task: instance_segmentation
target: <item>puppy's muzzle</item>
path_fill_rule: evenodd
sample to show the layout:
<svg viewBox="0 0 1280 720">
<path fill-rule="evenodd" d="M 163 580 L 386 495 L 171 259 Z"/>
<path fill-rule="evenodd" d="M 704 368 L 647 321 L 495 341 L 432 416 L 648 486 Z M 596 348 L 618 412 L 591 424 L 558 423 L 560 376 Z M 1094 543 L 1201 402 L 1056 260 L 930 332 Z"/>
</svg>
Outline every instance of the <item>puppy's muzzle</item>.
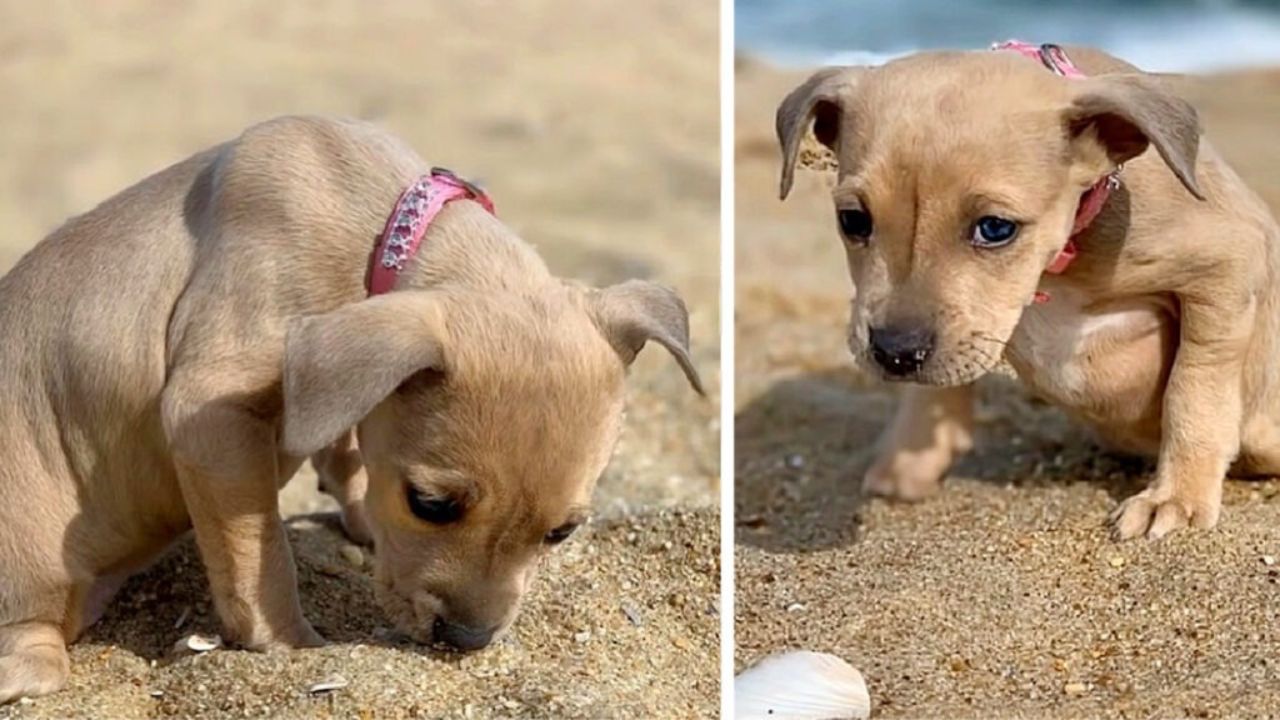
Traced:
<svg viewBox="0 0 1280 720">
<path fill-rule="evenodd" d="M 891 378 L 906 378 L 918 372 L 933 353 L 935 344 L 935 335 L 931 330 L 916 326 L 900 326 L 880 328 L 870 327 L 869 332 L 869 342 L 872 358 Z"/>
<path fill-rule="evenodd" d="M 495 625 L 487 628 L 478 628 L 449 621 L 438 616 L 434 621 L 432 631 L 433 640 L 461 652 L 468 652 L 478 650 L 487 646 L 491 642 L 499 627 Z"/>
</svg>

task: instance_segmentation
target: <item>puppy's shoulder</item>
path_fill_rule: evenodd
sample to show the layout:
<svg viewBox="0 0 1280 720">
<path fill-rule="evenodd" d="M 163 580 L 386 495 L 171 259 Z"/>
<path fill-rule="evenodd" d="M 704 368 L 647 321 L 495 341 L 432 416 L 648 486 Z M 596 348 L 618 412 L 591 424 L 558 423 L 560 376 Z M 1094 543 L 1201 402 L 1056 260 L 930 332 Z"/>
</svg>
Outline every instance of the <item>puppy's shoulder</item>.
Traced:
<svg viewBox="0 0 1280 720">
<path fill-rule="evenodd" d="M 287 174 L 296 178 L 334 176 L 355 180 L 364 174 L 384 175 L 388 173 L 408 178 L 420 172 L 426 164 L 407 144 L 394 134 L 374 124 L 349 118 L 313 115 L 291 115 L 277 117 L 248 127 L 228 147 L 220 161 L 229 168 L 266 172 L 271 175 Z"/>
</svg>

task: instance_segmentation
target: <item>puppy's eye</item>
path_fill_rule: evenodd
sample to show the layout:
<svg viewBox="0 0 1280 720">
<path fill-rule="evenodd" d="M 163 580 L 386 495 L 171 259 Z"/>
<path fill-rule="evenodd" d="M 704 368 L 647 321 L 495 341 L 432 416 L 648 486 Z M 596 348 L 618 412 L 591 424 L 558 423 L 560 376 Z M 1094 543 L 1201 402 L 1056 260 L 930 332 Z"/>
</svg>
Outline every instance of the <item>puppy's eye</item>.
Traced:
<svg viewBox="0 0 1280 720">
<path fill-rule="evenodd" d="M 995 216 L 984 216 L 975 223 L 971 238 L 972 244 L 978 247 L 991 248 L 1003 246 L 1013 241 L 1019 231 L 1019 226 L 1016 222 Z"/>
<path fill-rule="evenodd" d="M 577 530 L 579 523 L 567 523 L 548 532 L 544 537 L 544 543 L 548 545 L 557 545 L 563 542 Z"/>
<path fill-rule="evenodd" d="M 867 242 L 873 230 L 873 223 L 870 214 L 863 210 L 857 209 L 842 209 L 837 211 L 837 217 L 841 232 L 849 240 L 860 242 Z"/>
<path fill-rule="evenodd" d="M 452 523 L 458 520 L 462 517 L 464 510 L 462 503 L 452 496 L 427 496 L 410 484 L 406 484 L 406 495 L 408 507 L 413 515 L 424 522 L 440 525 Z"/>
</svg>

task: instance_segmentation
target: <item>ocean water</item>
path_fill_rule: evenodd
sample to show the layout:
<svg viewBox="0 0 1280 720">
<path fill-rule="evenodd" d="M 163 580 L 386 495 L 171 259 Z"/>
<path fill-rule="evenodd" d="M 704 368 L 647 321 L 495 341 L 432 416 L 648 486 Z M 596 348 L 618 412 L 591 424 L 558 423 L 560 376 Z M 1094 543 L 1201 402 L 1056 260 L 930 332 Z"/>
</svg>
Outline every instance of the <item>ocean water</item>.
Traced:
<svg viewBox="0 0 1280 720">
<path fill-rule="evenodd" d="M 824 64 L 873 64 L 922 49 L 982 49 L 993 42 L 1014 38 L 1027 41 L 1097 46 L 1151 71 L 1190 72 L 1280 65 L 1280 0 L 1059 0 L 1055 2 L 1018 0 L 737 0 L 735 28 L 738 50 L 787 66 L 806 67 Z"/>
</svg>

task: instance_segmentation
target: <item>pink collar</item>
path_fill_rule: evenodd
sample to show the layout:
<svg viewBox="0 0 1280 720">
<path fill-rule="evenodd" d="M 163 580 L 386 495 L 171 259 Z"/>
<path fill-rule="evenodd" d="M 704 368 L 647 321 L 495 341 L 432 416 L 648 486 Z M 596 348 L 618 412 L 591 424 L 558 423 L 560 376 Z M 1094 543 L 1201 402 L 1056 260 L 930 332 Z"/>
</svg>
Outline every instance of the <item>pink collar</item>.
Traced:
<svg viewBox="0 0 1280 720">
<path fill-rule="evenodd" d="M 393 288 L 399 273 L 417 252 L 428 227 L 450 201 L 468 199 L 478 202 L 491 214 L 495 212 L 492 200 L 481 189 L 443 168 L 432 168 L 428 174 L 420 177 L 401 193 L 397 201 L 371 257 L 368 285 L 369 296 L 387 293 Z"/>
<path fill-rule="evenodd" d="M 1062 274 L 1078 254 L 1079 248 L 1076 239 L 1098 216 L 1112 191 L 1120 186 L 1121 166 L 1101 178 L 1081 195 L 1070 236 L 1064 246 L 1046 268 L 1045 272 L 1051 274 Z M 1057 75 L 1070 78 L 1082 78 L 1086 76 L 1073 63 L 1061 47 L 1051 44 L 1034 45 L 1021 41 L 1012 40 L 992 45 L 992 50 L 1004 50 L 1013 51 L 1040 62 Z M 1049 301 L 1048 294 L 1037 290 L 1034 301 L 1040 303 Z"/>
</svg>

